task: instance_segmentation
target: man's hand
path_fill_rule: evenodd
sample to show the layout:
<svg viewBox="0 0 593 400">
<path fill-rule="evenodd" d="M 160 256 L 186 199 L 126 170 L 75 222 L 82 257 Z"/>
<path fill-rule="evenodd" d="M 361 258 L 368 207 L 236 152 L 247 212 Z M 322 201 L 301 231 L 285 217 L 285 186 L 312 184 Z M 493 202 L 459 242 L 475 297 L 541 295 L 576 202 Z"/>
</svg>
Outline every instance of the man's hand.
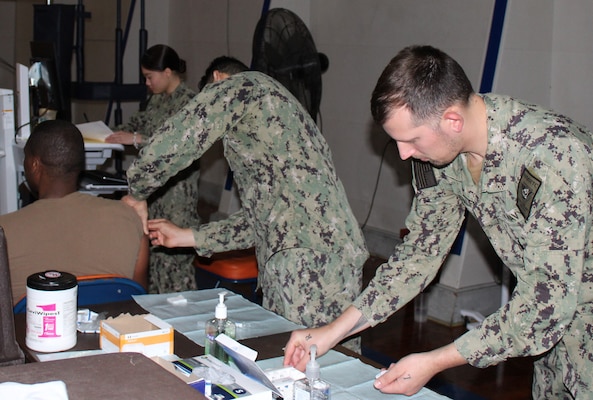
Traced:
<svg viewBox="0 0 593 400">
<path fill-rule="evenodd" d="M 391 365 L 387 371 L 375 380 L 374 386 L 383 393 L 402 394 L 410 396 L 416 393 L 436 374 L 448 368 L 465 364 L 468 362 L 459 354 L 453 343 L 429 352 L 413 354 L 406 356 L 396 363 Z"/>
<path fill-rule="evenodd" d="M 166 219 L 157 219 L 148 221 L 149 239 L 150 237 L 151 244 L 170 248 L 179 247 L 195 247 L 195 242 L 192 229 L 190 228 L 181 228 Z"/>
<path fill-rule="evenodd" d="M 331 334 L 329 325 L 323 326 L 325 327 L 297 330 L 293 331 L 289 340 L 285 347 L 284 362 L 284 366 L 292 366 L 300 371 L 304 371 L 306 367 L 306 363 L 310 360 L 310 346 L 314 344 L 317 346 L 317 357 L 324 354 L 336 344 L 331 341 Z"/>
<path fill-rule="evenodd" d="M 285 366 L 292 366 L 297 369 L 304 371 L 309 358 L 309 349 L 312 344 L 316 344 L 318 349 L 318 355 L 320 356 L 324 354 L 343 339 L 354 334 L 366 329 L 369 325 L 360 312 L 353 306 L 349 306 L 343 314 L 334 321 L 327 325 L 322 327 L 311 329 L 297 330 L 293 332 L 285 348 L 284 363 Z"/>
<path fill-rule="evenodd" d="M 149 234 L 147 221 L 148 219 L 148 208 L 146 200 L 137 200 L 129 195 L 125 195 L 121 200 L 125 203 L 132 207 L 137 213 L 142 221 L 144 233 L 148 235 Z"/>
<path fill-rule="evenodd" d="M 407 396 L 410 396 L 418 392 L 432 377 L 436 372 L 431 371 L 430 366 L 430 361 L 427 357 L 426 353 L 412 354 L 403 358 L 397 363 L 391 365 L 388 370 L 375 381 L 374 386 L 383 393 L 403 394 Z"/>
</svg>

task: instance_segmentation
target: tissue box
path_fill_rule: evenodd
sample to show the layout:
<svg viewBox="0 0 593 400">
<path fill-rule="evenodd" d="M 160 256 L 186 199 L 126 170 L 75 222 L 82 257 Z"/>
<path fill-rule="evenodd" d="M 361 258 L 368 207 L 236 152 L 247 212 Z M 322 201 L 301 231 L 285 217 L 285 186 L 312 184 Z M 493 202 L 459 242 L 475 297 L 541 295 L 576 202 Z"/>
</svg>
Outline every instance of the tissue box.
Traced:
<svg viewBox="0 0 593 400">
<path fill-rule="evenodd" d="M 172 326 L 155 316 L 150 314 L 138 315 L 133 316 L 128 314 L 123 314 L 115 318 L 111 318 L 101 321 L 100 334 L 100 345 L 103 350 L 109 352 L 138 352 L 150 357 L 173 354 L 174 350 L 174 331 Z"/>
</svg>

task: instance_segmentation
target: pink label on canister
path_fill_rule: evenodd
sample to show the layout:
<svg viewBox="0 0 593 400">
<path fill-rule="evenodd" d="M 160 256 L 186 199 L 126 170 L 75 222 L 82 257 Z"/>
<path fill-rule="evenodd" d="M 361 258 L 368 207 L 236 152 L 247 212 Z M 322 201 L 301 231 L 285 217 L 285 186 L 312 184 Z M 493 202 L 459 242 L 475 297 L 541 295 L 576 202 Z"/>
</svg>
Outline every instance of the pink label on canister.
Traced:
<svg viewBox="0 0 593 400">
<path fill-rule="evenodd" d="M 56 304 L 42 305 L 36 305 L 44 312 L 42 326 L 42 334 L 37 336 L 41 338 L 56 337 L 61 337 L 57 334 L 56 327 Z M 55 313 L 47 315 L 44 313 L 49 313 L 53 312 Z"/>
</svg>

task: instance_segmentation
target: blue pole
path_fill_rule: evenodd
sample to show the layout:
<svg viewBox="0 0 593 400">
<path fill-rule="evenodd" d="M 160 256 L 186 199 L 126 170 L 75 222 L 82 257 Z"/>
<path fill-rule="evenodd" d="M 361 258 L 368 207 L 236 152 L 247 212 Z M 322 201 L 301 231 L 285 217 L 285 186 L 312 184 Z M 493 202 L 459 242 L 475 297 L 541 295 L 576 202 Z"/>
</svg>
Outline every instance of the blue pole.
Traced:
<svg viewBox="0 0 593 400">
<path fill-rule="evenodd" d="M 500 47 L 507 4 L 507 0 L 495 0 L 495 2 L 490 33 L 481 82 L 479 93 L 486 93 L 492 91 L 493 83 L 497 62 Z"/>
</svg>

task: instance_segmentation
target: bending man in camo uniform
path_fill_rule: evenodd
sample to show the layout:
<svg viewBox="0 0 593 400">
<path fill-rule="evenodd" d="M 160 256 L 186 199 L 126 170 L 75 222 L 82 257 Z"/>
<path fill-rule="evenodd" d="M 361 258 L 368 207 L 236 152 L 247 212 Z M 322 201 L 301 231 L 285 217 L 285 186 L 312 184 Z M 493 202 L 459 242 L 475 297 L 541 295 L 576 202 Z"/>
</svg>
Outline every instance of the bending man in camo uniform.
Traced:
<svg viewBox="0 0 593 400">
<path fill-rule="evenodd" d="M 510 301 L 488 317 L 476 328 L 466 333 L 449 345 L 429 352 L 409 355 L 390 367 L 386 373 L 375 381 L 375 386 L 383 392 L 411 395 L 424 386 L 431 377 L 443 370 L 468 363 L 481 368 L 499 363 L 509 358 L 536 355 L 533 394 L 536 399 L 593 398 L 593 254 L 593 239 L 591 232 L 593 221 L 593 139 L 591 133 L 565 116 L 505 96 L 475 93 L 462 68 L 447 55 L 429 46 L 404 48 L 386 67 L 374 90 L 371 103 L 374 118 L 396 142 L 402 159 L 414 158 L 413 165 L 415 197 L 406 224 L 410 232 L 351 307 L 334 322 L 322 328 L 294 331 L 286 348 L 285 364 L 304 368 L 310 344 L 316 343 L 321 355 L 344 338 L 383 321 L 411 300 L 434 279 L 460 230 L 466 209 L 478 220 L 498 254 L 518 280 Z"/>
<path fill-rule="evenodd" d="M 351 211 L 343 186 L 336 174 L 329 147 L 308 113 L 286 88 L 265 74 L 250 71 L 236 74 L 206 86 L 187 106 L 163 125 L 128 171 L 130 195 L 123 199 L 136 208 L 146 221 L 145 199 L 178 171 L 190 165 L 218 140 L 222 140 L 225 156 L 233 173 L 243 208 L 225 220 L 189 228 L 180 228 L 164 220 L 150 221 L 152 243 L 168 247 L 193 246 L 200 256 L 209 256 L 213 253 L 255 247 L 259 270 L 258 284 L 262 287 L 264 307 L 300 324 L 318 326 L 329 322 L 339 315 L 360 292 L 363 265 L 368 254 L 359 226 Z"/>
</svg>

